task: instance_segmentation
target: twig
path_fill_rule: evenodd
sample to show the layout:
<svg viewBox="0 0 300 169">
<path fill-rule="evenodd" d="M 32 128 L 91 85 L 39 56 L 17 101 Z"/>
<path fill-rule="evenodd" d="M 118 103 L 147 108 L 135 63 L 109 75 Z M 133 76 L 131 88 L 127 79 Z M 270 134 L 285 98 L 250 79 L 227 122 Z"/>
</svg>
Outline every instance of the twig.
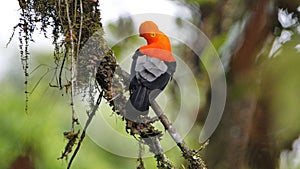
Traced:
<svg viewBox="0 0 300 169">
<path fill-rule="evenodd" d="M 76 54 L 77 58 L 77 63 L 79 59 L 78 60 L 80 48 L 81 38 L 82 33 L 83 19 L 83 9 L 82 0 L 80 0 L 80 25 L 78 38 L 77 47 L 77 56 Z"/>
<path fill-rule="evenodd" d="M 66 12 L 68 21 L 69 30 L 71 46 L 71 97 L 72 115 L 72 127 L 71 131 L 74 132 L 74 126 L 76 121 L 77 123 L 77 119 L 75 117 L 74 98 L 75 94 L 75 89 L 76 73 L 76 69 L 75 67 L 76 65 L 74 53 L 75 48 L 74 43 L 73 35 L 72 22 L 70 18 L 69 10 L 68 1 L 65 1 L 66 8 Z"/>
<path fill-rule="evenodd" d="M 66 51 L 64 55 L 64 58 L 63 58 L 59 73 L 59 78 L 58 76 L 59 84 L 59 88 L 62 89 L 62 79 L 61 78 L 64 67 L 64 66 L 66 59 L 68 51 L 66 48 Z"/>
<path fill-rule="evenodd" d="M 13 31 L 10 37 L 8 42 L 7 42 L 5 47 L 6 49 L 11 42 L 14 36 L 15 32 L 17 28 L 21 28 L 21 24 L 19 23 L 13 27 Z"/>
<path fill-rule="evenodd" d="M 103 97 L 104 92 L 102 89 L 101 93 L 100 93 L 95 106 L 94 107 L 91 113 L 89 113 L 89 117 L 86 122 L 84 127 L 83 131 L 87 131 L 86 130 L 90 124 L 93 116 L 95 115 L 96 111 L 98 108 L 101 102 L 102 97 Z"/>
<path fill-rule="evenodd" d="M 70 169 L 72 163 L 80 148 L 82 142 L 85 137 L 85 133 L 93 118 L 101 102 L 103 95 L 104 91 L 102 90 L 98 97 L 97 101 L 93 108 L 92 112 L 88 114 L 88 119 L 87 119 L 82 133 L 80 137 L 80 139 L 75 150 L 74 149 L 74 153 L 73 153 L 71 158 L 68 164 L 67 169 Z"/>
<path fill-rule="evenodd" d="M 74 13 L 73 16 L 74 14 L 73 19 L 75 21 L 76 21 L 77 7 L 77 0 L 74 0 L 74 10 L 73 8 Z"/>
</svg>

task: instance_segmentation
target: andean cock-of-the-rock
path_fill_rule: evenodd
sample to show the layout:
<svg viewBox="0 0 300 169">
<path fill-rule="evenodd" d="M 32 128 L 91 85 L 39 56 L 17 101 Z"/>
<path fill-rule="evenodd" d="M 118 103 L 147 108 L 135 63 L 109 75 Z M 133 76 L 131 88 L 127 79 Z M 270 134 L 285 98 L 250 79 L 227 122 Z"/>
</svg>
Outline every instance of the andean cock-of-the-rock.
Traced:
<svg viewBox="0 0 300 169">
<path fill-rule="evenodd" d="M 139 115 L 147 115 L 149 111 L 149 107 L 154 100 L 161 92 L 166 86 L 170 80 L 174 73 L 176 68 L 176 62 L 172 52 L 170 41 L 168 37 L 164 33 L 160 31 L 158 27 L 154 22 L 150 21 L 145 21 L 140 25 L 139 30 L 139 35 L 147 41 L 147 45 L 143 46 L 136 50 L 136 51 L 132 58 L 133 59 L 131 67 L 130 85 L 129 86 L 130 96 L 129 100 L 126 105 L 126 110 L 127 114 L 131 117 L 136 117 Z"/>
</svg>

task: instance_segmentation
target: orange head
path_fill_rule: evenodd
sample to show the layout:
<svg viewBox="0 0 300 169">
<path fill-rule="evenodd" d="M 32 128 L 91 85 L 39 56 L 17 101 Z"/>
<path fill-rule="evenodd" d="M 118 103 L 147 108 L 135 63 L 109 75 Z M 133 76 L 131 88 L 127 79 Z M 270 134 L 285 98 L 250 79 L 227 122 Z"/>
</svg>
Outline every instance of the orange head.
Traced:
<svg viewBox="0 0 300 169">
<path fill-rule="evenodd" d="M 145 21 L 140 25 L 139 29 L 139 33 L 141 37 L 145 38 L 147 42 L 147 46 L 142 46 L 140 49 L 141 52 L 150 56 L 151 57 L 159 58 L 159 59 L 170 62 L 175 61 L 174 57 L 173 57 L 169 38 L 162 32 L 158 29 L 158 27 L 154 22 L 150 21 Z"/>
</svg>

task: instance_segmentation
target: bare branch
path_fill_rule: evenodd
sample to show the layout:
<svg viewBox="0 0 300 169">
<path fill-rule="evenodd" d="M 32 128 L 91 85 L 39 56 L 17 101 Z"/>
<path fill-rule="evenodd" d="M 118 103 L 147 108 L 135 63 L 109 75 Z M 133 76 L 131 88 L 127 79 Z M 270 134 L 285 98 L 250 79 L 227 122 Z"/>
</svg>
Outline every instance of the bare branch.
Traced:
<svg viewBox="0 0 300 169">
<path fill-rule="evenodd" d="M 172 138 L 177 144 L 183 153 L 184 152 L 190 152 L 191 150 L 184 141 L 182 137 L 181 137 L 179 133 L 177 133 L 175 128 L 173 127 L 171 123 L 168 119 L 164 114 L 162 110 L 159 106 L 157 102 L 155 100 L 151 105 L 151 106 L 155 113 L 158 117 L 161 122 Z"/>
<path fill-rule="evenodd" d="M 192 169 L 206 169 L 206 165 L 203 160 L 202 160 L 198 154 L 198 152 L 190 149 L 188 145 L 185 143 L 183 139 L 180 135 L 172 125 L 168 119 L 167 116 L 165 116 L 162 110 L 156 101 L 153 101 L 151 105 L 151 106 L 155 113 L 158 117 L 160 121 L 163 125 L 170 135 L 182 152 L 185 159 L 189 161 L 189 165 L 188 167 Z"/>
<path fill-rule="evenodd" d="M 74 99 L 75 94 L 75 90 L 76 74 L 76 70 L 75 53 L 75 45 L 73 35 L 72 22 L 70 18 L 69 10 L 68 1 L 65 1 L 66 9 L 67 16 L 69 29 L 71 48 L 71 97 L 72 115 L 72 126 L 71 131 L 74 132 L 74 128 L 75 122 L 78 120 L 75 117 Z"/>
</svg>

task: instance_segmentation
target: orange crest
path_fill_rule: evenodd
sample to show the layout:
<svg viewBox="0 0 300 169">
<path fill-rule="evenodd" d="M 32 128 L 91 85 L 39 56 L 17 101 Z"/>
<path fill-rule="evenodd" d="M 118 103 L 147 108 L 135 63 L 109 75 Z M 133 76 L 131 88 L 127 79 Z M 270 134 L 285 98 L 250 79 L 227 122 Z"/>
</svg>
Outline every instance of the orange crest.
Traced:
<svg viewBox="0 0 300 169">
<path fill-rule="evenodd" d="M 162 32 L 158 29 L 158 27 L 154 22 L 150 21 L 145 21 L 140 25 L 139 30 L 140 36 L 146 39 L 147 43 L 147 45 L 140 48 L 140 52 L 147 55 L 151 57 L 154 57 L 160 59 L 164 61 L 171 62 L 175 61 L 174 57 L 173 57 L 169 38 Z"/>
</svg>

